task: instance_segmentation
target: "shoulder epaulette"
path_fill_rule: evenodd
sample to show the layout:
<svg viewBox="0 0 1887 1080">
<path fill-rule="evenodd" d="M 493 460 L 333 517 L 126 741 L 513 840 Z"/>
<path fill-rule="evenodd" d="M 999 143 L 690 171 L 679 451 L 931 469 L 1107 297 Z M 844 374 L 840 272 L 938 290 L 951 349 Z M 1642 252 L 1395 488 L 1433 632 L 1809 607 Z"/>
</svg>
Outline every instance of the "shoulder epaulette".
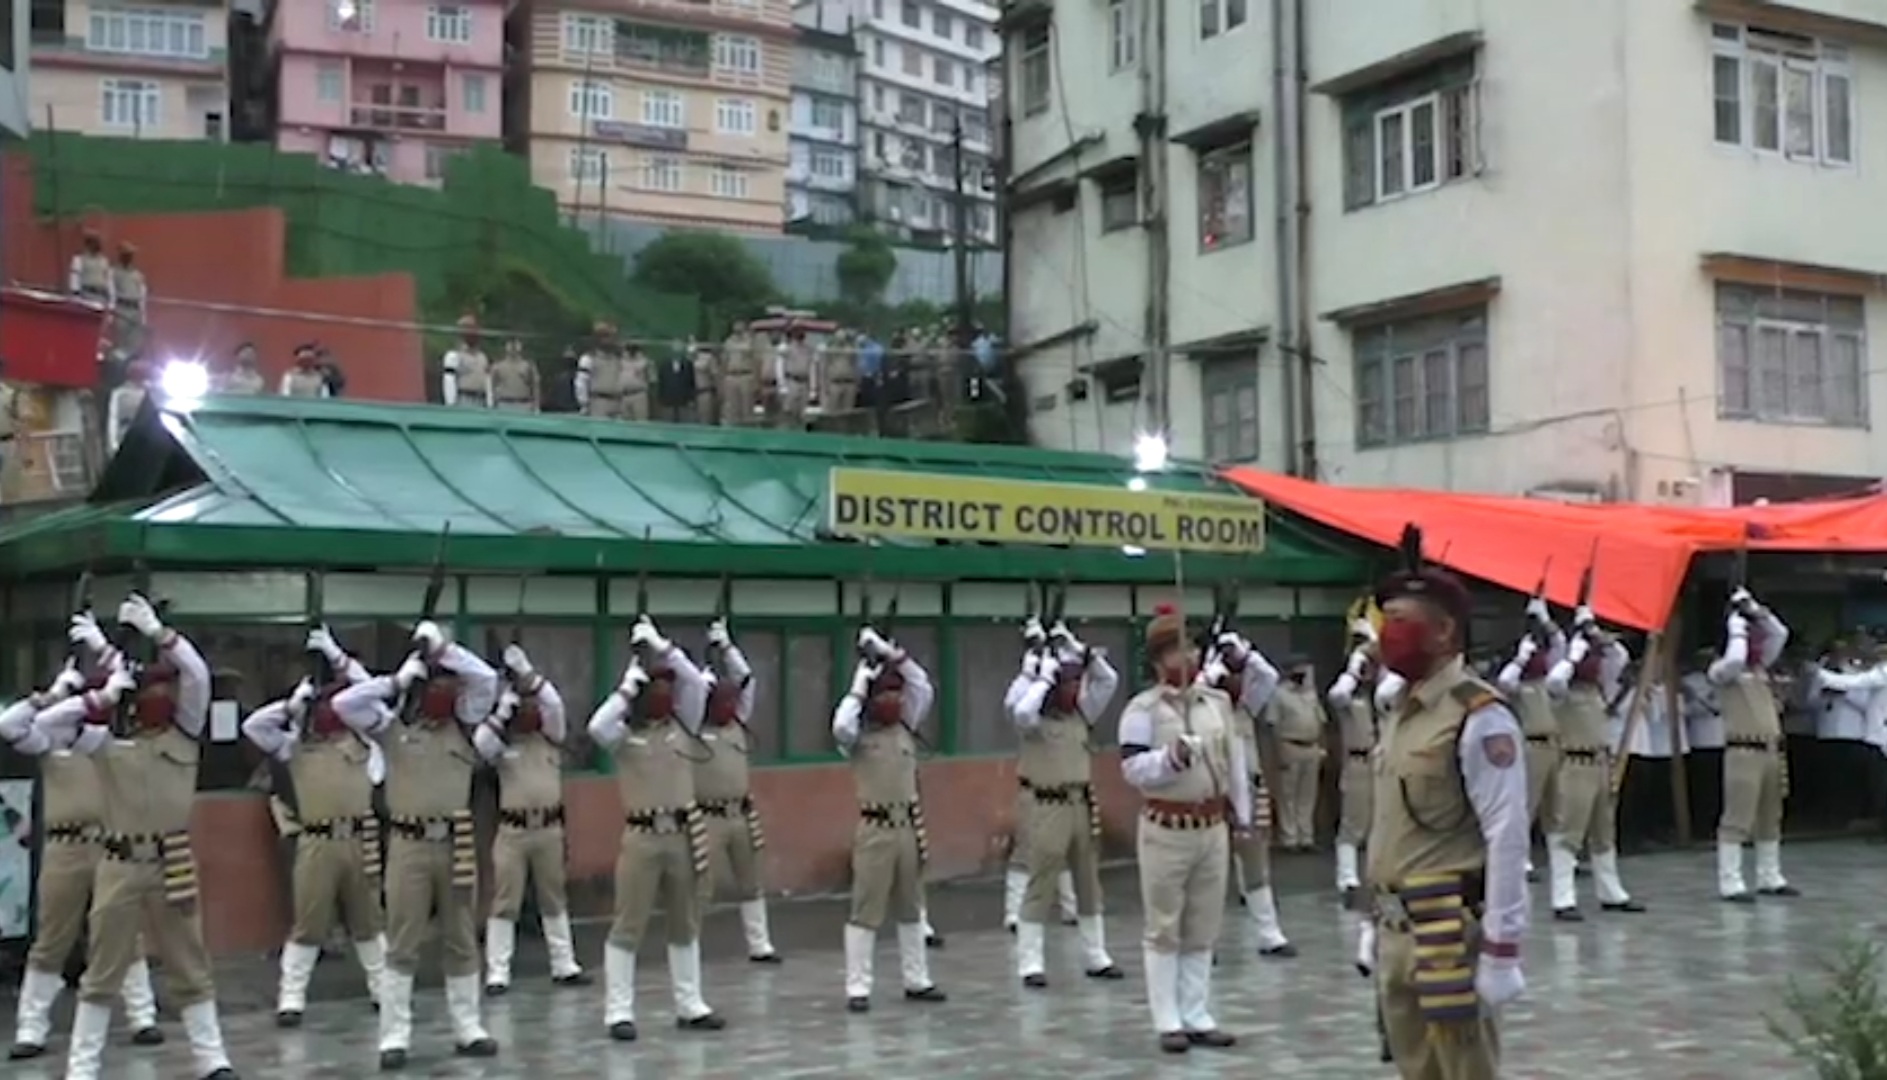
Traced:
<svg viewBox="0 0 1887 1080">
<path fill-rule="evenodd" d="M 1470 678 L 1455 685 L 1449 692 L 1451 697 L 1464 707 L 1465 712 L 1471 713 L 1491 705 L 1503 704 L 1505 699 L 1495 688 L 1478 679 Z"/>
</svg>

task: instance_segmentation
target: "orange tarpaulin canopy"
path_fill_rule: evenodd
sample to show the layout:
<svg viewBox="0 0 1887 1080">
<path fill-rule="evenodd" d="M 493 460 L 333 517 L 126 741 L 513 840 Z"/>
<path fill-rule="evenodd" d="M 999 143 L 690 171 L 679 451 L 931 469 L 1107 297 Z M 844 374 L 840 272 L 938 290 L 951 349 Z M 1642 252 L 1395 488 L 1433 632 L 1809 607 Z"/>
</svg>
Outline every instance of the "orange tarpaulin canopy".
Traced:
<svg viewBox="0 0 1887 1080">
<path fill-rule="evenodd" d="M 1546 571 L 1548 599 L 1560 605 L 1573 605 L 1585 566 L 1596 557 L 1592 604 L 1601 619 L 1646 631 L 1666 625 L 1693 556 L 1699 552 L 1749 550 L 1855 553 L 1887 552 L 1887 495 L 1716 510 L 1624 504 L 1570 504 L 1547 500 L 1401 489 L 1341 488 L 1240 466 L 1221 472 L 1229 482 L 1286 510 L 1363 539 L 1394 548 L 1405 525 L 1412 522 L 1423 529 L 1427 557 L 1458 571 L 1520 592 L 1532 592 Z"/>
</svg>

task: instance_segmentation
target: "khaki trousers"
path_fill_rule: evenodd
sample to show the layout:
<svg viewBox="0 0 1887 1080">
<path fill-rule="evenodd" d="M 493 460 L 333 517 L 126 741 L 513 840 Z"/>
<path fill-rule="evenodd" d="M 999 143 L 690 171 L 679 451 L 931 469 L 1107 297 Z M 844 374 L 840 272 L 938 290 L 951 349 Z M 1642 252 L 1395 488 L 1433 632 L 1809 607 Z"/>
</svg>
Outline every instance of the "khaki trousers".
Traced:
<svg viewBox="0 0 1887 1080">
<path fill-rule="evenodd" d="M 1723 810 L 1718 829 L 1718 843 L 1771 842 L 1780 841 L 1784 798 L 1783 760 L 1780 750 L 1729 746 L 1724 753 Z"/>
<path fill-rule="evenodd" d="M 1275 800 L 1281 840 L 1286 847 L 1312 846 L 1316 839 L 1316 809 L 1323 752 L 1321 747 L 1280 740 L 1280 789 Z"/>
<path fill-rule="evenodd" d="M 327 942 L 337 916 L 344 921 L 353 942 L 372 941 L 381 934 L 384 921 L 380 903 L 378 882 L 368 872 L 367 862 L 360 840 L 317 837 L 304 832 L 297 841 L 292 883 L 294 918 L 291 941 L 318 948 Z"/>
<path fill-rule="evenodd" d="M 1212 950 L 1222 928 L 1230 855 L 1230 832 L 1223 824 L 1193 829 L 1167 828 L 1143 817 L 1138 824 L 1137 847 L 1147 946 L 1157 953 L 1180 954 Z"/>
<path fill-rule="evenodd" d="M 609 936 L 609 944 L 634 952 L 641 943 L 659 898 L 665 914 L 668 945 L 686 946 L 699 940 L 701 913 L 693 843 L 686 832 L 650 832 L 627 826 L 623 831 L 615 873 L 615 910 Z"/>
<path fill-rule="evenodd" d="M 144 956 L 139 934 L 162 963 L 169 1003 L 180 1010 L 215 999 L 211 962 L 202 940 L 199 916 L 194 902 L 172 902 L 167 896 L 165 866 L 155 861 L 134 862 L 108 858 L 99 862 L 89 915 L 90 946 L 87 967 L 80 986 L 80 1000 L 108 1007 L 119 996 L 128 969 Z"/>
<path fill-rule="evenodd" d="M 804 379 L 788 378 L 783 385 L 781 397 L 780 422 L 788 426 L 796 426 L 804 422 L 804 416 L 809 397 L 809 385 Z"/>
<path fill-rule="evenodd" d="M 600 396 L 591 394 L 584 411 L 587 416 L 606 419 L 620 419 L 623 415 L 623 399 L 620 395 L 610 396 Z"/>
<path fill-rule="evenodd" d="M 1023 922 L 1048 923 L 1059 901 L 1060 874 L 1071 870 L 1078 916 L 1101 914 L 1101 892 L 1099 874 L 1099 839 L 1094 835 L 1092 811 L 1086 797 L 1076 795 L 1064 802 L 1045 801 L 1029 796 L 1031 806 L 1022 831 L 1028 833 L 1028 882 L 1020 914 Z"/>
<path fill-rule="evenodd" d="M 856 406 L 857 388 L 857 381 L 853 378 L 833 379 L 828 382 L 825 392 L 828 400 L 822 404 L 826 412 L 840 412 L 852 410 Z"/>
<path fill-rule="evenodd" d="M 1529 736 L 1526 746 L 1526 759 L 1530 821 L 1537 825 L 1544 835 L 1560 833 L 1558 781 L 1560 753 L 1556 742 L 1537 743 Z"/>
<path fill-rule="evenodd" d="M 1272 878 L 1270 856 L 1271 839 L 1268 830 L 1253 829 L 1244 839 L 1232 838 L 1228 845 L 1234 861 L 1232 882 L 1241 895 L 1270 886 Z"/>
<path fill-rule="evenodd" d="M 1012 836 L 1009 865 L 1021 870 L 1027 870 L 1029 866 L 1030 814 L 1033 807 L 1033 799 L 1028 789 L 1019 787 L 1016 797 L 1014 812 L 1015 825 Z"/>
<path fill-rule="evenodd" d="M 920 923 L 925 900 L 922 868 L 915 829 L 908 824 L 884 825 L 861 821 L 856 826 L 852 854 L 852 878 L 850 924 L 876 932 L 889 914 L 899 926 Z"/>
<path fill-rule="evenodd" d="M 756 397 L 752 377 L 730 377 L 721 382 L 719 396 L 719 408 L 720 424 L 727 426 L 753 425 L 755 419 L 754 412 Z"/>
<path fill-rule="evenodd" d="M 44 845 L 37 887 L 37 924 L 27 958 L 27 965 L 37 971 L 57 974 L 62 972 L 84 929 L 86 917 L 93 898 L 95 875 L 103 856 L 103 849 L 97 841 L 78 842 L 48 839 Z"/>
<path fill-rule="evenodd" d="M 1398 1073 L 1405 1080 L 1499 1080 L 1499 1040 L 1494 1020 L 1485 1014 L 1476 1025 L 1460 1025 L 1445 1038 L 1431 1039 L 1419 1006 L 1415 977 L 1417 951 L 1415 938 L 1406 927 L 1379 926 L 1377 983 L 1382 1020 Z M 1478 924 L 1468 915 L 1468 941 L 1478 943 Z"/>
<path fill-rule="evenodd" d="M 1373 810 L 1373 770 L 1368 754 L 1359 757 L 1346 753 L 1340 778 L 1341 810 L 1337 836 L 1337 843 L 1360 847 L 1367 841 Z"/>
<path fill-rule="evenodd" d="M 700 901 L 704 907 L 712 901 L 718 888 L 729 887 L 739 901 L 759 900 L 764 896 L 760 876 L 760 850 L 755 843 L 749 823 L 744 815 L 734 814 L 726 817 L 710 815 L 706 817 L 707 829 L 709 873 L 700 877 Z"/>
<path fill-rule="evenodd" d="M 628 421 L 645 422 L 650 419 L 650 396 L 646 390 L 641 392 L 625 393 L 621 400 L 621 418 Z"/>
<path fill-rule="evenodd" d="M 454 843 L 449 840 L 434 841 L 396 835 L 390 838 L 386 877 L 389 968 L 411 975 L 417 968 L 421 950 L 433 934 L 435 911 L 442 950 L 442 970 L 447 978 L 474 976 L 481 971 L 475 922 L 473 889 L 454 882 Z"/>
<path fill-rule="evenodd" d="M 1616 841 L 1615 801 L 1610 789 L 1611 771 L 1609 755 L 1600 754 L 1596 759 L 1562 758 L 1558 771 L 1558 822 L 1560 833 L 1575 852 L 1583 845 L 1590 854 L 1597 855 L 1614 851 Z"/>
<path fill-rule="evenodd" d="M 540 916 L 547 918 L 565 914 L 567 909 L 565 831 L 562 825 L 522 828 L 508 824 L 500 824 L 493 842 L 491 860 L 493 884 L 490 917 L 510 922 L 518 921 L 528 884 L 534 886 Z"/>
<path fill-rule="evenodd" d="M 505 400 L 501 399 L 495 402 L 495 408 L 500 411 L 514 411 L 532 413 L 538 411 L 530 399 L 514 400 Z"/>
</svg>

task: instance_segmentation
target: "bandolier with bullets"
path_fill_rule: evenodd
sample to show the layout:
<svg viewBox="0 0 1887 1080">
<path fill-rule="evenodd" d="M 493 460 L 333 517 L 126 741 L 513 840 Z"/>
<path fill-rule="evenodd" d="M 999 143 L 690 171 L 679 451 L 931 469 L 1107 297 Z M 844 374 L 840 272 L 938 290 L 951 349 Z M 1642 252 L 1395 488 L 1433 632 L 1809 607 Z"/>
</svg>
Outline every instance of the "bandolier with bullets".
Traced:
<svg viewBox="0 0 1887 1080">
<path fill-rule="evenodd" d="M 1336 841 L 1336 886 L 1347 907 L 1356 907 L 1361 890 L 1360 855 L 1367 842 L 1373 810 L 1373 758 L 1378 742 L 1383 711 L 1375 697 L 1383 675 L 1378 653 L 1377 623 L 1381 617 L 1371 598 L 1365 597 L 1352 604 L 1348 614 L 1350 653 L 1344 670 L 1328 691 L 1328 702 L 1337 715 L 1343 755 L 1339 784 L 1341 805 Z"/>
<path fill-rule="evenodd" d="M 1782 728 L 1772 672 L 1787 643 L 1790 629 L 1747 589 L 1747 550 L 1739 551 L 1725 619 L 1725 643 L 1722 654 L 1708 667 L 1707 676 L 1716 689 L 1725 729 L 1723 809 L 1718 829 L 1718 893 L 1725 902 L 1750 903 L 1755 899 L 1745 883 L 1742 846 L 1753 842 L 1757 892 L 1770 897 L 1795 897 L 1800 892 L 1785 879 L 1781 867 L 1781 824 L 1789 783 Z"/>
<path fill-rule="evenodd" d="M 1031 757 L 1020 744 L 1016 764 L 1018 781 L 1014 812 L 1015 818 L 1004 882 L 1004 929 L 1016 934 L 1031 875 L 1030 822 L 1034 801 L 1032 794 Z M 1035 606 L 1038 598 L 1036 586 L 1029 586 L 1023 629 L 1024 647 L 1020 669 L 1005 694 L 1004 710 L 1013 719 L 1020 696 L 1036 679 L 1050 648 L 1047 628 L 1061 621 L 1065 612 L 1066 586 L 1062 585 L 1050 592 L 1044 589 L 1040 613 Z M 1065 870 L 1057 883 L 1058 904 L 1063 923 L 1075 925 L 1077 921 L 1073 870 Z M 1098 837 L 1098 815 L 1094 824 Z"/>
</svg>

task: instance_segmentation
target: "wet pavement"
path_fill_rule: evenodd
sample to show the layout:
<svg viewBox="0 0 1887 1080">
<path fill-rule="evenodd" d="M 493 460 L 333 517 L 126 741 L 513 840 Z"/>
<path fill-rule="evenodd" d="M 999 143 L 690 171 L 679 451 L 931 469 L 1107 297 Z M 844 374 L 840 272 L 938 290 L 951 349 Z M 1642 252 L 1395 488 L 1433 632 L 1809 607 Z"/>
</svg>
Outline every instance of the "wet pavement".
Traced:
<svg viewBox="0 0 1887 1080">
<path fill-rule="evenodd" d="M 1154 1049 L 1143 999 L 1131 874 L 1112 872 L 1109 937 L 1128 980 L 1108 983 L 1082 978 L 1074 929 L 1050 930 L 1050 989 L 1026 991 L 1014 979 L 1010 936 L 999 929 L 999 895 L 991 884 L 935 890 L 933 917 L 948 944 L 932 956 L 932 974 L 952 998 L 939 1006 L 901 1001 L 893 934 L 881 936 L 875 1009 L 864 1017 L 845 1012 L 838 941 L 844 908 L 828 900 L 777 906 L 774 930 L 785 964 L 753 966 L 740 954 L 738 921 L 727 911 L 710 919 L 704 992 L 730 1023 L 722 1033 L 677 1032 L 658 946 L 649 950 L 639 981 L 640 1042 L 616 1045 L 603 1035 L 601 987 L 551 988 L 537 941 L 520 942 L 517 984 L 505 998 L 487 1002 L 486 1022 L 503 1049 L 494 1061 L 454 1061 L 437 976 L 423 976 L 416 1004 L 414 1058 L 406 1076 L 494 1079 L 583 1075 L 618 1080 L 884 1077 L 1135 1080 L 1152 1074 L 1350 1080 L 1395 1076 L 1377 1060 L 1370 987 L 1351 967 L 1351 923 L 1323 890 L 1324 860 L 1298 855 L 1280 867 L 1284 925 L 1302 951 L 1295 961 L 1260 960 L 1243 918 L 1231 918 L 1215 985 L 1214 1014 L 1243 1041 L 1236 1049 L 1166 1059 Z M 1887 848 L 1855 842 L 1796 844 L 1786 852 L 1788 874 L 1807 896 L 1738 908 L 1715 900 L 1712 852 L 1677 852 L 1623 860 L 1627 885 L 1652 908 L 1648 914 L 1604 916 L 1576 926 L 1552 923 L 1537 885 L 1535 930 L 1527 945 L 1528 999 L 1509 1010 L 1504 1026 L 1509 1076 L 1538 1080 L 1781 1080 L 1809 1075 L 1766 1030 L 1789 977 L 1808 977 L 1847 934 L 1880 934 L 1877 905 Z M 286 1033 L 273 1025 L 273 968 L 266 959 L 228 962 L 218 970 L 230 1054 L 245 1078 L 360 1078 L 375 1074 L 375 1021 L 350 958 L 334 953 L 321 964 L 306 1027 Z M 105 1073 L 116 1080 L 188 1080 L 191 1070 L 179 1028 L 167 1020 L 171 1044 L 147 1051 L 115 1039 Z M 58 1080 L 62 1037 L 43 1061 L 5 1067 L 11 1080 Z M 600 974 L 600 925 L 581 928 L 583 952 Z"/>
</svg>

